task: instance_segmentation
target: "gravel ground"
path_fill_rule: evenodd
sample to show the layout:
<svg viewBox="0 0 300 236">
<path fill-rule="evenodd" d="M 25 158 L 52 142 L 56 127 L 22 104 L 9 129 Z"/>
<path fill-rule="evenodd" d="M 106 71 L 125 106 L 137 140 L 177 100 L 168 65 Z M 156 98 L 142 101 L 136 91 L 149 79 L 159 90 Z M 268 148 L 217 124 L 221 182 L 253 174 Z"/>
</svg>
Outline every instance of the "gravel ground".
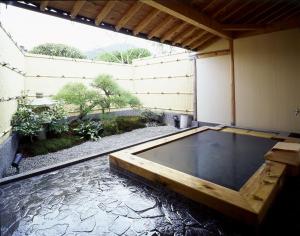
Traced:
<svg viewBox="0 0 300 236">
<path fill-rule="evenodd" d="M 115 149 L 119 148 L 149 139 L 154 137 L 168 134 L 178 132 L 178 129 L 172 126 L 160 126 L 156 127 L 150 127 L 139 129 L 134 130 L 126 133 L 105 137 L 95 142 L 89 141 L 73 147 L 56 152 L 23 159 L 20 164 L 20 173 L 32 170 L 38 168 L 47 166 L 75 158 L 81 157 L 86 155 L 90 155 L 102 152 L 112 151 Z M 16 174 L 15 168 L 11 167 L 7 170 L 7 176 Z"/>
</svg>

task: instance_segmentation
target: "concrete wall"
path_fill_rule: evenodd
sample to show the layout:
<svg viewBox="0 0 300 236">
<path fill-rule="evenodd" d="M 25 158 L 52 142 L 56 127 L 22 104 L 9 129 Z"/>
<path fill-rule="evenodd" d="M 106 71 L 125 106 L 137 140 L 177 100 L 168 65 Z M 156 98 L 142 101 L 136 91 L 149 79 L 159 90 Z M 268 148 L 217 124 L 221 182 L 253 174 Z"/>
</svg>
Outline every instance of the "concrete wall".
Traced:
<svg viewBox="0 0 300 236">
<path fill-rule="evenodd" d="M 294 111 L 300 107 L 300 30 L 295 29 L 234 40 L 234 47 L 236 103 L 236 112 L 237 126 L 259 129 L 300 132 L 300 116 L 296 117 Z M 208 58 L 198 59 L 198 104 L 197 108 L 200 121 L 213 122 L 228 124 L 230 123 L 230 56 L 217 56 Z M 228 49 L 228 43 L 221 40 L 204 51 L 210 51 Z M 205 89 L 200 85 L 207 86 Z"/>
</svg>

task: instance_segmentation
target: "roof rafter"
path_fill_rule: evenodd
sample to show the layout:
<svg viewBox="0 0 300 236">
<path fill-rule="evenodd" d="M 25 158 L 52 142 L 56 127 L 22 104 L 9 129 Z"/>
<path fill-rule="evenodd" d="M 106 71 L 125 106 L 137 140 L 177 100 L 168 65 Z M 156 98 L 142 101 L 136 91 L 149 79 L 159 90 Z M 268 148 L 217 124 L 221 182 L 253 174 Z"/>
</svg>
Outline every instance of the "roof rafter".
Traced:
<svg viewBox="0 0 300 236">
<path fill-rule="evenodd" d="M 159 13 L 159 10 L 155 9 L 154 9 L 137 25 L 133 30 L 133 34 L 136 35 L 142 31 Z"/>
<path fill-rule="evenodd" d="M 266 13 L 270 10 L 274 8 L 279 4 L 282 2 L 280 1 L 275 2 L 274 4 L 272 4 L 261 11 L 252 18 L 250 18 L 244 23 L 249 23 L 254 21 L 255 19 L 259 19 L 259 17 Z"/>
<path fill-rule="evenodd" d="M 216 36 L 213 35 L 208 33 L 207 33 L 198 40 L 188 46 L 192 49 L 194 49 L 201 45 L 208 40 Z"/>
<path fill-rule="evenodd" d="M 205 31 L 200 31 L 199 34 L 195 35 L 197 36 L 187 38 L 187 39 L 182 42 L 182 46 L 185 47 L 191 44 L 199 39 L 204 35 L 208 33 Z"/>
<path fill-rule="evenodd" d="M 117 23 L 115 27 L 116 30 L 118 31 L 131 19 L 138 10 L 142 7 L 142 3 L 140 2 L 135 2 L 128 10 L 125 14 Z"/>
<path fill-rule="evenodd" d="M 163 29 L 164 28 L 160 25 L 162 24 L 159 24 L 153 28 L 150 32 L 147 37 L 149 38 L 147 39 L 150 39 L 154 37 L 156 35 L 160 33 Z M 169 15 L 169 17 L 168 15 L 164 22 L 164 25 L 167 25 L 173 21 L 174 19 L 173 17 Z"/>
<path fill-rule="evenodd" d="M 206 31 L 213 34 L 226 39 L 231 39 L 231 34 L 222 30 L 221 28 L 221 24 L 213 19 L 201 13 L 177 0 L 170 0 L 166 1 L 162 0 L 139 0 L 148 5 L 158 9 L 179 19 L 193 25 Z"/>
<path fill-rule="evenodd" d="M 205 42 L 196 48 L 197 51 L 201 51 L 201 50 L 206 48 L 219 40 L 221 38 L 215 37 L 214 37 L 210 39 Z"/>
<path fill-rule="evenodd" d="M 189 27 L 180 34 L 178 34 L 178 35 L 174 37 L 173 42 L 172 44 L 174 45 L 179 43 L 186 39 L 194 33 L 194 32 L 198 29 L 193 26 L 191 26 Z"/>
<path fill-rule="evenodd" d="M 95 19 L 95 25 L 99 26 L 100 24 L 103 20 L 109 13 L 112 10 L 116 3 L 116 1 L 107 1 L 107 2 L 103 8 L 98 14 Z"/>
<path fill-rule="evenodd" d="M 174 27 L 169 30 L 162 36 L 160 41 L 163 43 L 165 41 L 170 38 L 175 34 L 179 32 L 187 25 L 189 25 L 185 22 L 181 22 L 183 23 L 178 24 Z"/>
<path fill-rule="evenodd" d="M 47 0 L 43 1 L 41 1 L 40 6 L 40 11 L 45 11 L 45 10 L 47 6 L 49 1 Z"/>
<path fill-rule="evenodd" d="M 73 20 L 75 17 L 76 17 L 80 10 L 83 6 L 85 4 L 86 0 L 77 0 L 74 5 L 73 7 L 70 15 Z"/>
</svg>

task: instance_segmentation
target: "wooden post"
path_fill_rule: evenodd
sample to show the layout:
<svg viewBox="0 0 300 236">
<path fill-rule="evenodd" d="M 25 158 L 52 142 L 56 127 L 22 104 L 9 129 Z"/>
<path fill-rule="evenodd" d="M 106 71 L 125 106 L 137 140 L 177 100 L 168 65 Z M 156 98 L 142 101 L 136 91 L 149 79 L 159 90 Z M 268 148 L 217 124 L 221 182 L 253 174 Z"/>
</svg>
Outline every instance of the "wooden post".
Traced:
<svg viewBox="0 0 300 236">
<path fill-rule="evenodd" d="M 194 79 L 193 88 L 194 86 L 193 91 L 194 92 L 193 99 L 193 118 L 196 122 L 197 120 L 197 56 L 194 56 Z"/>
<path fill-rule="evenodd" d="M 234 61 L 234 49 L 233 40 L 229 40 L 230 55 L 231 59 L 231 78 L 230 82 L 231 90 L 231 125 L 236 125 L 236 109 L 235 92 L 235 78 Z"/>
</svg>

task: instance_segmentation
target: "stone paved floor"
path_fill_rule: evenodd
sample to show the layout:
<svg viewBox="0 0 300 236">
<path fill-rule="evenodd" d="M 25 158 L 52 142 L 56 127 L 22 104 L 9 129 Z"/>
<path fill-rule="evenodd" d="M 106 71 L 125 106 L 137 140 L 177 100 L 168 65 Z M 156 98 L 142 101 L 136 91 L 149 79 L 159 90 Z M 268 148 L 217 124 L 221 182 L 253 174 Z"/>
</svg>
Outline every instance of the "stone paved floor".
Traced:
<svg viewBox="0 0 300 236">
<path fill-rule="evenodd" d="M 65 168 L 60 170 L 0 187 L 0 204 L 1 236 L 14 235 L 43 235 L 47 236 L 72 235 L 174 235 L 184 235 L 188 236 L 197 235 L 253 235 L 254 231 L 250 228 L 233 221 L 205 207 L 185 199 L 175 194 L 154 186 L 150 187 L 115 171 L 110 170 L 106 155 L 96 159 Z M 300 232 L 299 219 L 300 208 L 298 202 L 300 198 L 300 180 L 295 180 L 292 185 L 288 183 L 286 192 L 291 194 L 282 194 L 270 213 L 265 224 L 261 229 L 262 235 L 282 235 L 291 232 Z"/>
</svg>

